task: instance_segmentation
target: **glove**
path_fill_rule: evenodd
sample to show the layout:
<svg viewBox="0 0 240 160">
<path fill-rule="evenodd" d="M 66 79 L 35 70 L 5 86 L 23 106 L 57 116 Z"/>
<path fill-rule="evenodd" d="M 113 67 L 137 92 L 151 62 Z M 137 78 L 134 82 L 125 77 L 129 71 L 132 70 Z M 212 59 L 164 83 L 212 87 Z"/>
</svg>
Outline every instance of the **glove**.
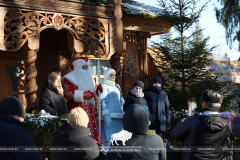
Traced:
<svg viewBox="0 0 240 160">
<path fill-rule="evenodd" d="M 98 96 L 100 90 L 100 93 L 104 92 L 103 91 L 103 89 L 100 83 L 98 86 L 97 84 L 97 87 L 96 92 L 98 97 L 99 95 Z"/>
<path fill-rule="evenodd" d="M 94 97 L 94 93 L 90 91 L 86 91 L 82 94 L 84 94 L 83 98 L 86 99 L 90 99 Z"/>
<path fill-rule="evenodd" d="M 109 115 L 105 115 L 104 117 L 106 117 L 104 119 L 105 123 L 109 128 L 110 126 L 112 121 Z"/>
</svg>

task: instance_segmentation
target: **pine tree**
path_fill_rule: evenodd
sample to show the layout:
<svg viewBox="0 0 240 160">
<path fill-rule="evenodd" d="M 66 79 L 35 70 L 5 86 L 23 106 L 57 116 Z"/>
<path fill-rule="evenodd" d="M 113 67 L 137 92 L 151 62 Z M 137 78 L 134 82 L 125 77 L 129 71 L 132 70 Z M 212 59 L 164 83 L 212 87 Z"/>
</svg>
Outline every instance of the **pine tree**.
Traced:
<svg viewBox="0 0 240 160">
<path fill-rule="evenodd" d="M 201 23 L 197 22 L 195 23 L 195 27 L 193 31 L 192 32 L 192 38 L 191 39 L 198 44 L 204 39 L 203 30 L 202 28 L 201 30 L 200 24 Z M 190 45 L 194 47 L 193 45 L 195 44 L 193 43 Z"/>
<path fill-rule="evenodd" d="M 218 0 L 219 3 L 220 1 L 221 8 L 219 8 L 215 7 L 215 11 L 217 20 L 225 29 L 225 33 L 226 41 L 229 46 L 230 49 L 232 49 L 234 41 L 238 41 L 238 49 L 240 52 L 240 28 L 239 24 L 240 18 L 239 9 L 240 11 L 239 5 L 240 7 L 240 1 L 238 0 Z"/>
<path fill-rule="evenodd" d="M 163 37 L 163 40 L 159 43 L 153 43 L 153 51 L 158 55 L 157 58 L 158 67 L 162 68 L 161 76 L 164 82 L 163 87 L 167 91 L 171 107 L 175 110 L 181 111 L 183 109 L 187 109 L 187 102 L 192 101 L 196 101 L 199 108 L 201 105 L 201 94 L 203 90 L 207 89 L 213 89 L 217 90 L 221 87 L 216 83 L 217 78 L 212 72 L 212 70 L 208 67 L 212 59 L 209 58 L 214 47 L 210 48 L 207 47 L 207 43 L 210 37 L 204 39 L 200 29 L 196 29 L 189 37 L 185 36 L 184 32 L 191 29 L 192 25 L 197 22 L 201 12 L 203 11 L 207 4 L 207 3 L 195 12 L 197 4 L 197 1 L 193 0 L 168 0 L 172 3 L 168 3 L 164 0 L 159 0 L 159 6 L 162 7 L 163 11 L 162 17 L 171 24 L 178 34 L 180 36 L 174 37 Z"/>
</svg>

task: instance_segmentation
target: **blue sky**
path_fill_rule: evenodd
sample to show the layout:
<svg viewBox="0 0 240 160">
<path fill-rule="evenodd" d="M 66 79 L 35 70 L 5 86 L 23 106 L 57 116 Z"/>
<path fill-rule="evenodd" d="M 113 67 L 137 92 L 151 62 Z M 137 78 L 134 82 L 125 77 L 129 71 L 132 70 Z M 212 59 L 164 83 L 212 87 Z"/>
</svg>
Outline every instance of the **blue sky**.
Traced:
<svg viewBox="0 0 240 160">
<path fill-rule="evenodd" d="M 220 7 L 220 3 L 215 0 L 213 0 L 208 3 L 207 8 L 203 11 L 199 20 L 200 25 L 203 30 L 204 37 L 206 37 L 210 36 L 210 40 L 208 41 L 209 45 L 209 47 L 219 45 L 219 47 L 213 52 L 216 56 L 216 60 L 217 59 L 217 55 L 219 55 L 223 56 L 225 52 L 226 53 L 227 53 L 231 60 L 238 60 L 239 56 L 240 58 L 240 54 L 237 50 L 237 44 L 236 42 L 233 46 L 233 48 L 231 51 L 227 45 L 225 38 L 225 29 L 221 24 L 217 23 L 216 17 L 215 16 L 214 5 L 218 7 Z M 157 7 L 159 3 L 158 4 L 157 0 L 134 0 L 136 1 Z M 196 4 L 199 6 L 203 6 L 208 0 L 201 0 Z M 153 37 L 149 40 L 153 40 L 153 41 L 157 40 L 157 36 L 151 36 Z"/>
</svg>

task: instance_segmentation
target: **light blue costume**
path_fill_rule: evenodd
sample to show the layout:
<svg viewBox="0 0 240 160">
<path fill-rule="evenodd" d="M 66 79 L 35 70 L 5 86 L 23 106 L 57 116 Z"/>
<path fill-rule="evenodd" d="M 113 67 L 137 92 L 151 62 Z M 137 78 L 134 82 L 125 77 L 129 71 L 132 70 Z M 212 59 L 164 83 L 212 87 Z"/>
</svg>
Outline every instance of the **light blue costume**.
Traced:
<svg viewBox="0 0 240 160">
<path fill-rule="evenodd" d="M 103 89 L 101 102 L 102 100 L 102 115 L 104 116 L 104 120 L 102 120 L 101 125 L 101 142 L 105 142 L 108 141 L 108 142 L 103 144 L 106 146 L 110 146 L 112 142 L 107 140 L 111 139 L 112 134 L 117 133 L 123 130 L 123 125 L 122 120 L 124 113 L 123 108 L 124 100 L 121 96 L 120 91 L 120 87 L 117 83 L 115 86 L 115 82 L 111 81 L 110 82 L 110 77 L 109 75 L 113 72 L 115 72 L 115 70 L 109 68 L 104 71 L 104 76 L 105 76 L 104 80 L 104 84 L 102 84 Z"/>
</svg>

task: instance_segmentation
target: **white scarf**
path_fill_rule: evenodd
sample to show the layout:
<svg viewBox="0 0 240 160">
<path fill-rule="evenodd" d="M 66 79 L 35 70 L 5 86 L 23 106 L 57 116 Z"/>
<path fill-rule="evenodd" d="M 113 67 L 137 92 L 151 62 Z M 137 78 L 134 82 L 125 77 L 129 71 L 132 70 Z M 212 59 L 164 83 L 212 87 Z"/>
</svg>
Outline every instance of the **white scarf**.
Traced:
<svg viewBox="0 0 240 160">
<path fill-rule="evenodd" d="M 130 92 L 137 97 L 139 98 L 143 98 L 144 97 L 144 93 L 143 92 L 139 93 L 137 93 L 133 90 Z"/>
<path fill-rule="evenodd" d="M 106 80 L 105 79 L 104 83 L 112 86 L 115 86 L 115 82 L 114 81 Z"/>
</svg>

